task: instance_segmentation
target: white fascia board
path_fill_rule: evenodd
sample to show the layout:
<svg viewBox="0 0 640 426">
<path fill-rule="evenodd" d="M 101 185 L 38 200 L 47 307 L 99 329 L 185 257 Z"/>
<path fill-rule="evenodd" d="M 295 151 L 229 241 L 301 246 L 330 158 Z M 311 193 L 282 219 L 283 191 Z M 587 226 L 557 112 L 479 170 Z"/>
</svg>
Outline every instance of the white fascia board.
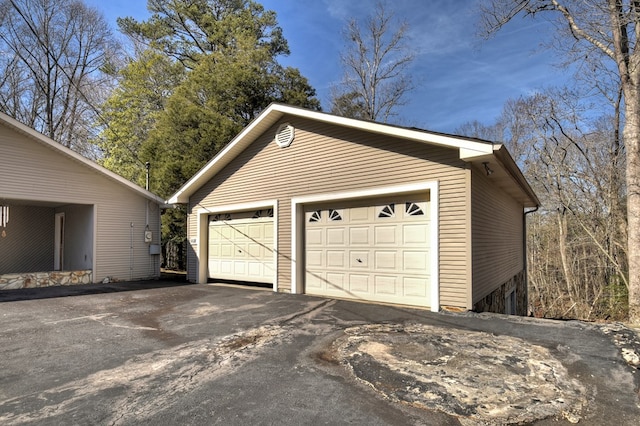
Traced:
<svg viewBox="0 0 640 426">
<path fill-rule="evenodd" d="M 459 150 L 459 157 L 461 160 L 468 161 L 475 159 L 475 158 L 493 154 L 494 148 L 492 145 L 488 145 L 482 149 L 473 149 L 462 147 Z"/>
<path fill-rule="evenodd" d="M 138 193 L 144 197 L 159 204 L 164 204 L 164 199 L 148 191 L 119 175 L 105 168 L 57 142 L 52 139 L 25 125 L 12 118 L 4 113 L 0 113 L 0 121 L 20 132 L 25 134 L 40 143 L 72 159 L 121 184 Z"/>
</svg>

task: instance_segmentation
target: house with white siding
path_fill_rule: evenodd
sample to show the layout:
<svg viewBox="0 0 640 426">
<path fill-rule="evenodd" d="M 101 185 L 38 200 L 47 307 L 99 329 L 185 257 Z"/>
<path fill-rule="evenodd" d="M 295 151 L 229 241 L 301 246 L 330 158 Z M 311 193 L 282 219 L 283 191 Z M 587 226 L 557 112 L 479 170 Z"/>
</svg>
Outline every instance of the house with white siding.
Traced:
<svg viewBox="0 0 640 426">
<path fill-rule="evenodd" d="M 160 277 L 160 215 L 163 199 L 108 170 L 0 112 L 0 289 L 6 289 L 114 281 L 136 280 Z"/>
<path fill-rule="evenodd" d="M 423 307 L 435 311 L 445 308 L 527 314 L 525 238 L 526 210 L 537 208 L 539 200 L 504 146 L 487 141 L 354 119 L 273 103 L 171 197 L 168 203 L 186 203 L 188 210 L 188 280 L 200 283 L 225 280 L 266 283 L 279 292 L 304 293 L 317 296 Z"/>
</svg>

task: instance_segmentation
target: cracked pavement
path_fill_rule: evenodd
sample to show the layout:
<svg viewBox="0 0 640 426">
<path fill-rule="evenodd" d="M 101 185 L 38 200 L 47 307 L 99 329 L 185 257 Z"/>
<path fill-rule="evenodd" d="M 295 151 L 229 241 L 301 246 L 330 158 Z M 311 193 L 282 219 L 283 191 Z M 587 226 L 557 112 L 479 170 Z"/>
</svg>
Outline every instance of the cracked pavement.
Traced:
<svg viewBox="0 0 640 426">
<path fill-rule="evenodd" d="M 554 424 L 640 424 L 638 368 L 634 361 L 640 353 L 638 333 L 620 324 L 590 324 L 573 321 L 564 322 L 486 314 L 435 314 L 424 310 L 274 293 L 266 290 L 220 285 L 179 285 L 162 282 L 143 282 L 20 291 L 0 292 L 0 424 L 20 425 L 97 424 L 103 425 L 236 424 L 318 424 L 417 425 Z"/>
</svg>

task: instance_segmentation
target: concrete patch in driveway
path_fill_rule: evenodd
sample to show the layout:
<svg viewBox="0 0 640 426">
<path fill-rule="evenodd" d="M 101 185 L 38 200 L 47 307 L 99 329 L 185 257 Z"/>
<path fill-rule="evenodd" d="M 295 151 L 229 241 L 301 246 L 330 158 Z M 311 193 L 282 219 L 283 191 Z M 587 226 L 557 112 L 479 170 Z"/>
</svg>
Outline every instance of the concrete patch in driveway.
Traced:
<svg viewBox="0 0 640 426">
<path fill-rule="evenodd" d="M 572 423 L 578 423 L 582 409 L 588 402 L 589 396 L 584 386 L 569 375 L 567 369 L 546 349 L 514 337 L 493 335 L 488 333 L 447 328 L 419 324 L 405 325 L 388 325 L 367 325 L 348 328 L 334 346 L 338 356 L 358 379 L 368 384 L 390 400 L 406 403 L 416 407 L 441 411 L 476 424 L 523 424 L 550 417 L 563 417 Z"/>
</svg>

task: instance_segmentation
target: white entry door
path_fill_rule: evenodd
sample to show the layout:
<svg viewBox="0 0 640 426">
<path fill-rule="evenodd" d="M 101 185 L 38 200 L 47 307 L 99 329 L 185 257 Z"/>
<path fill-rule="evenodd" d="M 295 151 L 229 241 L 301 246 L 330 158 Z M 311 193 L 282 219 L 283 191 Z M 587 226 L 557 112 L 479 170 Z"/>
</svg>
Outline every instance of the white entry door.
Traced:
<svg viewBox="0 0 640 426">
<path fill-rule="evenodd" d="M 219 214 L 210 216 L 208 231 L 208 278 L 219 279 L 266 283 L 274 283 L 274 226 L 272 210 L 257 210 L 259 211 Z"/>
<path fill-rule="evenodd" d="M 430 303 L 430 234 L 429 201 L 424 198 L 407 197 L 382 200 L 361 205 L 337 204 L 333 206 L 306 206 L 305 211 L 305 267 L 305 293 L 316 295 L 429 307 Z"/>
</svg>

